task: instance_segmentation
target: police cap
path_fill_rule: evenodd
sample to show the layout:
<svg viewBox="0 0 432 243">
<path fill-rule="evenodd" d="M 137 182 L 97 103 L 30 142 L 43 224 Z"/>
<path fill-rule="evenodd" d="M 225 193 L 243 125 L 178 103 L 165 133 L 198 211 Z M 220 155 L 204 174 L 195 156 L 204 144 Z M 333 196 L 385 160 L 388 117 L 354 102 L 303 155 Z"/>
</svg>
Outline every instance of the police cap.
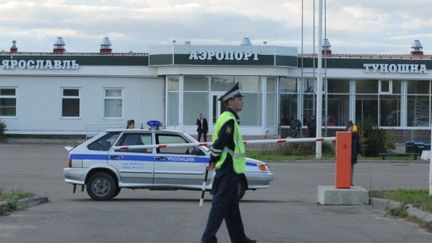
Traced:
<svg viewBox="0 0 432 243">
<path fill-rule="evenodd" d="M 240 93 L 240 89 L 238 81 L 234 86 L 218 99 L 223 102 L 224 102 L 232 98 L 237 97 L 242 97 L 244 96 Z"/>
</svg>

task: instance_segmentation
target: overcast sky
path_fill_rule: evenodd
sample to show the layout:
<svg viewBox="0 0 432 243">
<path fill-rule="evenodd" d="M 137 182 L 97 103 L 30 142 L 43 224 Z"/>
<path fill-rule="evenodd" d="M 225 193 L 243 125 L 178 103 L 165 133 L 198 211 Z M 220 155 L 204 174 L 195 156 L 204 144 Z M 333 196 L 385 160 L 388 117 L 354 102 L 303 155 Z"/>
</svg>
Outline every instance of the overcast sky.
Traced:
<svg viewBox="0 0 432 243">
<path fill-rule="evenodd" d="M 261 45 L 265 40 L 271 45 L 294 46 L 301 50 L 302 0 L 80 0 L 16 0 L 10 1 L 0 0 L 0 50 L 9 50 L 12 40 L 17 40 L 18 51 L 48 52 L 52 51 L 54 42 L 57 36 L 62 36 L 66 44 L 66 50 L 70 52 L 97 52 L 103 37 L 110 36 L 113 52 L 147 52 L 150 45 L 166 45 L 175 40 L 179 43 L 190 41 L 196 45 L 239 45 L 243 37 L 249 37 L 254 45 Z M 425 0 L 376 0 L 372 1 L 346 0 L 327 0 L 326 32 L 332 46 L 333 53 L 374 53 L 407 54 L 414 39 L 419 39 L 423 45 L 425 54 L 432 54 L 432 2 Z M 304 53 L 311 53 L 313 44 L 313 0 L 304 0 Z M 316 0 L 316 9 L 320 1 Z"/>
</svg>

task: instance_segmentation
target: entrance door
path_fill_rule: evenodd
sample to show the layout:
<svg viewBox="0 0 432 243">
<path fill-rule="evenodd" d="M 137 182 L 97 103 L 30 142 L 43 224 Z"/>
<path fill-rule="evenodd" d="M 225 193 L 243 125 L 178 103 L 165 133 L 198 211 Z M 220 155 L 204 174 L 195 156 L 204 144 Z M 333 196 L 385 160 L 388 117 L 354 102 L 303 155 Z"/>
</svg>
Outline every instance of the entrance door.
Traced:
<svg viewBox="0 0 432 243">
<path fill-rule="evenodd" d="M 220 114 L 223 113 L 226 109 L 225 107 L 219 99 L 224 93 L 225 92 L 213 92 L 210 97 L 211 97 L 211 101 L 209 102 L 210 106 L 210 112 L 211 110 L 210 119 L 212 121 L 212 125 L 215 124 Z"/>
<path fill-rule="evenodd" d="M 225 106 L 222 103 L 219 99 L 224 93 L 225 92 L 212 92 L 209 97 L 210 101 L 209 102 L 209 112 L 210 110 L 209 119 L 209 130 L 212 131 L 214 126 L 220 114 L 226 110 Z"/>
</svg>

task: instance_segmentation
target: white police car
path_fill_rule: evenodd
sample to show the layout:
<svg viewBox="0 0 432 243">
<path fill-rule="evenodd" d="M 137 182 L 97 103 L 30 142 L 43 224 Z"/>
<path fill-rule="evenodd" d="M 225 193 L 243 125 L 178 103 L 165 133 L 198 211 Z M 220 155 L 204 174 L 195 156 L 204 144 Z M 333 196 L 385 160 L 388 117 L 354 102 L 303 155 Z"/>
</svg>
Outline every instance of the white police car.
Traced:
<svg viewBox="0 0 432 243">
<path fill-rule="evenodd" d="M 95 200 L 109 200 L 117 196 L 122 188 L 161 190 L 175 190 L 179 189 L 192 190 L 202 190 L 205 169 L 209 160 L 209 149 L 204 146 L 199 146 L 199 142 L 187 134 L 179 131 L 131 129 L 112 129 L 101 133 L 69 151 L 68 167 L 64 169 L 65 182 L 73 184 L 74 193 L 77 185 L 81 185 L 83 190 L 85 186 L 90 197 Z M 239 198 L 243 197 L 245 190 L 252 190 L 268 188 L 273 175 L 266 163 L 253 159 L 247 158 L 245 175 L 239 181 Z M 182 146 L 176 147 L 164 146 L 164 144 L 183 144 L 190 143 L 195 145 L 187 147 Z M 214 171 L 206 185 L 206 190 L 211 190 Z M 145 145 L 153 145 L 148 149 Z"/>
</svg>

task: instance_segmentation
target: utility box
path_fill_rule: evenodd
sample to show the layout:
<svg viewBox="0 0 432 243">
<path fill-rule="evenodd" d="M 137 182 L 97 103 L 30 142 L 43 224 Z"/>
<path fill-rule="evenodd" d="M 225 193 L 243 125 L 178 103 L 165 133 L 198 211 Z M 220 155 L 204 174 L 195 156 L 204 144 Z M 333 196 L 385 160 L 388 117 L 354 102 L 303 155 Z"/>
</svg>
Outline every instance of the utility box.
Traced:
<svg viewBox="0 0 432 243">
<path fill-rule="evenodd" d="M 352 168 L 351 167 L 352 133 L 348 131 L 341 132 L 336 132 L 336 160 L 335 187 L 338 189 L 344 189 L 351 188 L 351 172 Z"/>
</svg>

